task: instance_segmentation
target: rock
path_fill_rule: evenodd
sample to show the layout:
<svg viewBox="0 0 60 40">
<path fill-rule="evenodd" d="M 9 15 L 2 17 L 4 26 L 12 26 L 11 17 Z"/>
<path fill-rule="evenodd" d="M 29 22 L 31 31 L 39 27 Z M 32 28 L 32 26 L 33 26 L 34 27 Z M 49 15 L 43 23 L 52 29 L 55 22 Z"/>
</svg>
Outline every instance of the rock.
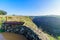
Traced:
<svg viewBox="0 0 60 40">
<path fill-rule="evenodd" d="M 37 35 L 29 28 L 25 26 L 18 26 L 12 27 L 14 26 L 10 26 L 4 25 L 6 26 L 2 26 L 2 29 L 6 31 L 4 32 L 11 32 L 16 33 L 21 35 L 21 34 L 25 36 L 28 40 L 42 40 L 38 38 L 38 35 Z"/>
</svg>

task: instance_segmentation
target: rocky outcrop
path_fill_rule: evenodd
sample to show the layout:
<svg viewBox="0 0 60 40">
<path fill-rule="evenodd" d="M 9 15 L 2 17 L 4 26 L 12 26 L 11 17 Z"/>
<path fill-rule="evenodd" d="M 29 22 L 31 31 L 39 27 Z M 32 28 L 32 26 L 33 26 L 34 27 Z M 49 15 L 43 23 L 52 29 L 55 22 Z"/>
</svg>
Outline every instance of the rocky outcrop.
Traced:
<svg viewBox="0 0 60 40">
<path fill-rule="evenodd" d="M 1 29 L 2 29 L 6 32 L 11 32 L 24 35 L 28 40 L 42 40 L 38 38 L 38 34 L 37 36 L 32 30 L 25 26 L 13 26 L 15 27 L 3 25 Z"/>
</svg>

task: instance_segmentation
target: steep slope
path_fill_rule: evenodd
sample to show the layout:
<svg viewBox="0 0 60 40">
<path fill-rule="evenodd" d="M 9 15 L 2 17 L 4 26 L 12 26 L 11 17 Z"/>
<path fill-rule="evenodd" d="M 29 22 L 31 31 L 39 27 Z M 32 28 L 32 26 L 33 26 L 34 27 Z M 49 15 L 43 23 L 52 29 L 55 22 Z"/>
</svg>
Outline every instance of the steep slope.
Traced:
<svg viewBox="0 0 60 40">
<path fill-rule="evenodd" d="M 43 40 L 50 40 L 46 33 L 44 33 L 40 28 L 39 30 L 35 24 L 34 24 L 30 18 L 26 16 L 23 16 L 19 18 L 22 20 L 19 20 L 25 22 L 25 24 L 24 25 L 28 27 L 34 31 L 39 37 L 40 38 Z"/>
</svg>

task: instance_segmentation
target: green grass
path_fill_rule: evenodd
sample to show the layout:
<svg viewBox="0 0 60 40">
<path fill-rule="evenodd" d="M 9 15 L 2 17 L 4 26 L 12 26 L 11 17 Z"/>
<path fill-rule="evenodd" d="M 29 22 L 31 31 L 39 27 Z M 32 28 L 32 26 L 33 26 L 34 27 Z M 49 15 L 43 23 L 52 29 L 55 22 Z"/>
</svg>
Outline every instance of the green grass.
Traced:
<svg viewBox="0 0 60 40">
<path fill-rule="evenodd" d="M 57 39 L 60 40 L 60 36 L 58 36 Z"/>
<path fill-rule="evenodd" d="M 50 39 L 51 40 L 60 40 L 60 36 L 58 36 L 55 38 L 52 36 L 48 35 Z"/>
<path fill-rule="evenodd" d="M 47 34 L 50 40 L 55 40 L 57 39 L 52 36 L 48 34 Z"/>
</svg>

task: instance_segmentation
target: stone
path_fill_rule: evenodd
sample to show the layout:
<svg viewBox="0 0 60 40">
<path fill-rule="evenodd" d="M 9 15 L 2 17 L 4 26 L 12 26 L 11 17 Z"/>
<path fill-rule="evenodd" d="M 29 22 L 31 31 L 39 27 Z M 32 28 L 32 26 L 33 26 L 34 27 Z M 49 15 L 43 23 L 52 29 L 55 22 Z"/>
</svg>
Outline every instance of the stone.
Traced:
<svg viewBox="0 0 60 40">
<path fill-rule="evenodd" d="M 12 26 L 13 27 L 9 26 L 4 25 L 6 26 L 2 26 L 2 29 L 6 31 L 4 32 L 12 32 L 18 34 L 23 35 L 29 40 L 42 40 L 40 39 L 39 39 L 37 34 L 36 34 L 29 28 L 25 26 L 18 26 L 18 25 L 14 27 Z"/>
</svg>

